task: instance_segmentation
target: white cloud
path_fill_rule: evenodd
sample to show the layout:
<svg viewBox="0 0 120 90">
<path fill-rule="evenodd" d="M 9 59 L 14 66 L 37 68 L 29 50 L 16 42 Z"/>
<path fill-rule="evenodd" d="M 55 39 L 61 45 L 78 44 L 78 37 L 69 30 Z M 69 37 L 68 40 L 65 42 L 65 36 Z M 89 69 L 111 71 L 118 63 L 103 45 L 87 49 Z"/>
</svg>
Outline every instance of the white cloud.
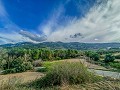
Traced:
<svg viewBox="0 0 120 90">
<path fill-rule="evenodd" d="M 81 19 L 74 19 L 69 22 L 68 23 L 66 26 L 57 26 L 56 30 L 50 34 L 48 34 L 48 41 L 71 41 L 88 42 L 119 42 L 120 38 L 120 29 L 119 31 L 120 25 L 120 0 L 108 0 L 108 1 L 106 4 L 105 1 L 100 5 L 97 4 L 92 8 L 90 10 L 86 15 L 86 16 Z M 71 35 L 74 35 L 76 33 L 80 33 L 85 37 L 83 38 L 76 38 L 72 39 L 68 37 Z M 98 0 L 99 3 L 102 0 Z M 47 31 L 51 31 L 53 30 L 49 30 Z M 51 29 L 50 27 L 49 29 Z"/>
<path fill-rule="evenodd" d="M 53 14 L 51 15 L 50 16 L 50 17 L 46 23 L 45 21 L 42 27 L 41 26 L 37 28 L 41 31 L 42 29 L 43 33 L 43 34 L 48 35 L 50 35 L 53 31 L 53 29 L 59 26 L 58 23 L 58 21 L 60 17 L 64 12 L 64 5 L 60 5 L 59 8 L 53 10 Z"/>
<path fill-rule="evenodd" d="M 4 41 L 4 45 L 6 43 L 11 43 L 24 42 L 33 42 L 31 39 L 23 37 L 23 36 L 15 32 L 11 32 L 13 33 L 0 33 L 0 40 Z"/>
<path fill-rule="evenodd" d="M 120 40 L 120 29 L 119 31 L 120 25 L 120 0 L 107 0 L 109 2 L 98 5 L 96 3 L 96 5 L 90 9 L 90 10 L 85 16 L 85 17 L 79 19 L 75 17 L 70 20 L 67 21 L 69 22 L 65 25 L 59 25 L 58 20 L 59 22 L 59 18 L 63 16 L 65 11 L 65 9 L 64 5 L 70 2 L 70 0 L 67 0 L 65 4 L 60 5 L 60 7 L 59 8 L 54 10 L 53 13 L 50 18 L 43 26 L 44 27 L 37 27 L 41 30 L 43 30 L 43 34 L 47 35 L 48 39 L 47 41 L 59 41 L 70 42 L 74 41 L 83 42 L 119 42 Z M 3 22 L 4 26 L 4 28 L 0 28 L 0 30 L 8 29 L 7 30 L 5 33 L 0 32 L 0 44 L 3 43 L 14 43 L 18 42 L 27 41 L 33 42 L 35 41 L 27 37 L 24 37 L 18 33 L 21 29 L 21 28 L 13 23 L 8 17 L 8 15 L 2 3 L 2 1 L 0 1 L 0 21 Z M 77 38 L 70 38 L 70 35 L 74 35 L 77 33 L 81 33 L 84 38 L 79 37 Z M 106 0 L 97 0 L 98 2 L 103 1 L 105 2 Z M 67 20 L 67 16 L 65 16 L 66 18 Z M 61 23 L 63 23 L 62 21 Z M 10 31 L 11 30 L 13 31 Z"/>
<path fill-rule="evenodd" d="M 0 44 L 12 43 L 23 42 L 34 42 L 34 41 L 26 37 L 23 37 L 20 33 L 19 35 L 19 31 L 22 29 L 14 23 L 8 18 L 9 16 L 6 11 L 3 5 L 2 1 L 0 1 L 0 21 L 3 25 L 4 26 L 0 28 Z"/>
</svg>

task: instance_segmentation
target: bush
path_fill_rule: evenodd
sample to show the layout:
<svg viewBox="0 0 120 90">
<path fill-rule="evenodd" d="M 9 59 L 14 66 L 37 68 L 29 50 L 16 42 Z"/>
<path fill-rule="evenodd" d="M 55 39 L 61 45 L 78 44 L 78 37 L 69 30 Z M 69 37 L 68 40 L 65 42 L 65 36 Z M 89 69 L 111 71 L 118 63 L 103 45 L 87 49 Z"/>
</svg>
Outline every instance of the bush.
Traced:
<svg viewBox="0 0 120 90">
<path fill-rule="evenodd" d="M 92 57 L 94 61 L 96 61 L 100 60 L 100 55 L 96 53 L 93 53 Z"/>
<path fill-rule="evenodd" d="M 105 63 L 113 62 L 115 59 L 115 57 L 113 55 L 109 54 L 108 53 L 105 57 L 105 61 L 104 59 Z"/>
<path fill-rule="evenodd" d="M 59 57 L 54 58 L 57 60 L 61 60 L 61 58 Z"/>
<path fill-rule="evenodd" d="M 5 71 L 2 73 L 6 74 L 11 73 L 24 72 L 24 71 L 33 69 L 33 64 L 32 66 L 31 62 L 24 62 L 23 60 L 19 59 L 14 59 L 16 60 L 12 60 L 11 62 L 8 63 L 10 64 L 6 63 L 4 64 L 3 67 Z M 9 65 L 9 69 L 8 67 Z"/>
<path fill-rule="evenodd" d="M 2 72 L 3 74 L 7 74 L 14 73 L 16 72 L 15 68 L 13 69 L 7 69 Z"/>
<path fill-rule="evenodd" d="M 35 69 L 37 70 L 35 71 L 40 72 L 47 72 L 47 68 L 43 67 L 39 67 Z"/>
<path fill-rule="evenodd" d="M 100 79 L 101 78 L 99 78 L 95 75 L 92 73 L 88 72 L 86 67 L 83 66 L 83 64 L 76 62 L 70 62 L 72 63 L 68 62 L 63 62 L 59 63 L 53 66 L 52 70 L 47 73 L 46 76 L 38 80 L 31 84 L 35 85 L 35 87 L 39 87 L 39 88 L 51 86 L 60 85 L 67 83 L 68 84 L 81 84 L 90 82 L 94 82 Z"/>
<path fill-rule="evenodd" d="M 118 63 L 110 63 L 110 66 L 114 68 L 116 68 L 120 70 L 120 62 Z"/>
<path fill-rule="evenodd" d="M 31 62 L 24 62 L 23 65 L 25 66 L 25 70 L 29 70 L 33 69 L 33 64 L 32 66 Z"/>
</svg>

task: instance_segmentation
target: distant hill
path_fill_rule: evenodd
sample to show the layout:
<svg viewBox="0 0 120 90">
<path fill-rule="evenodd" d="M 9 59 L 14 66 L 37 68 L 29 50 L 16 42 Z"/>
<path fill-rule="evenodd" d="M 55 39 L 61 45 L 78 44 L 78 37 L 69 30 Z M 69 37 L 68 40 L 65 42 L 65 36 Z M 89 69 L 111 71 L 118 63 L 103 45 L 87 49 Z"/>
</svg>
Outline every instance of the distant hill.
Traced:
<svg viewBox="0 0 120 90">
<path fill-rule="evenodd" d="M 23 43 L 9 44 L 0 45 L 0 47 L 7 48 L 15 47 L 28 48 L 46 48 L 47 47 L 51 49 L 73 49 L 82 50 L 86 50 L 91 49 L 89 50 L 98 49 L 104 49 L 115 48 L 119 48 L 120 47 L 120 43 L 86 43 L 72 42 L 67 43 L 59 42 L 46 42 L 35 44 L 36 43 L 27 42 L 23 42 Z"/>
</svg>

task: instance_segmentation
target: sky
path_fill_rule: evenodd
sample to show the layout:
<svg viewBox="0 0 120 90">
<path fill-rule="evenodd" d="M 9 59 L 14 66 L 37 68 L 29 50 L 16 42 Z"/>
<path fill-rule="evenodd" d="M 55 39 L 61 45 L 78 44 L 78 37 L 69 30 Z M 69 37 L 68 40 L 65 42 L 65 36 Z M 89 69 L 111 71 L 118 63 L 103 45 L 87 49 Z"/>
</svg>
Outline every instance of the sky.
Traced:
<svg viewBox="0 0 120 90">
<path fill-rule="evenodd" d="M 119 31 L 120 25 L 120 0 L 0 0 L 0 44 L 14 43 L 23 42 L 32 42 L 36 43 L 45 42 L 55 42 L 59 41 L 64 42 L 74 42 L 95 43 L 116 42 L 120 42 L 120 29 Z"/>
</svg>

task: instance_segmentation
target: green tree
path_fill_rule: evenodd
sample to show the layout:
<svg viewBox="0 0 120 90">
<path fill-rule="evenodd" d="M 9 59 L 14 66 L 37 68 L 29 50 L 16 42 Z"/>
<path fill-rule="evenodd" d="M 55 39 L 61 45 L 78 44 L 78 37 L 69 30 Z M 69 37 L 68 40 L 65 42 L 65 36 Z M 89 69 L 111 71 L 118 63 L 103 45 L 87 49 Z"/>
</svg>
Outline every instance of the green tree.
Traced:
<svg viewBox="0 0 120 90">
<path fill-rule="evenodd" d="M 100 59 L 100 55 L 96 53 L 94 53 L 93 52 L 92 57 L 94 61 L 98 61 Z"/>
<path fill-rule="evenodd" d="M 115 59 L 115 57 L 111 54 L 107 54 L 105 57 L 105 61 L 104 59 L 105 63 L 113 62 Z"/>
</svg>

